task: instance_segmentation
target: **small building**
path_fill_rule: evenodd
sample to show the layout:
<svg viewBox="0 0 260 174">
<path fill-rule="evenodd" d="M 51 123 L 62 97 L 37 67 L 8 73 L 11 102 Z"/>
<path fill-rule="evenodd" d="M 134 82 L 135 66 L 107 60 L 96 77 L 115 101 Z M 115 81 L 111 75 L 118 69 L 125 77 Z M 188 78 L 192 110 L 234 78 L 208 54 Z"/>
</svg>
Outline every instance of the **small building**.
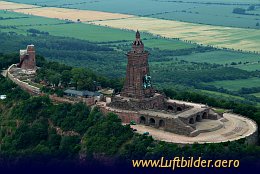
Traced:
<svg viewBox="0 0 260 174">
<path fill-rule="evenodd" d="M 94 90 L 97 91 L 101 90 L 102 88 L 102 87 L 100 83 L 100 82 L 93 81 L 95 82 L 93 82 L 94 84 Z"/>
<path fill-rule="evenodd" d="M 102 94 L 98 92 L 89 91 L 85 90 L 82 91 L 70 89 L 65 90 L 64 92 L 66 96 L 75 98 L 75 100 L 81 101 L 87 104 L 88 105 L 93 105 L 102 100 L 103 98 L 103 94 Z"/>
<path fill-rule="evenodd" d="M 6 95 L 0 95 L 0 99 L 2 100 L 6 99 Z"/>
<path fill-rule="evenodd" d="M 68 89 L 64 91 L 65 95 L 73 97 L 78 97 L 87 98 L 101 96 L 101 93 L 97 92 L 88 91 L 88 90 L 79 91 L 79 90 Z"/>
<path fill-rule="evenodd" d="M 106 88 L 107 89 L 102 89 L 97 92 L 99 92 L 105 96 L 109 96 L 110 98 L 114 93 L 114 89 Z"/>
</svg>

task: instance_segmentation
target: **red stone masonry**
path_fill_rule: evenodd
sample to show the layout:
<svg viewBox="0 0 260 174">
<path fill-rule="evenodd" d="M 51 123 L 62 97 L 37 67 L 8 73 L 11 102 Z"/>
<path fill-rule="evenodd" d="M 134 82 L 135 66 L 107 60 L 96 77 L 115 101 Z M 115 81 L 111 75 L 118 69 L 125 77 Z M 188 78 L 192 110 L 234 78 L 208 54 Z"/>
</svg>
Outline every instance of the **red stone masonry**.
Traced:
<svg viewBox="0 0 260 174">
<path fill-rule="evenodd" d="M 150 75 L 149 70 L 148 57 L 149 53 L 148 52 L 144 50 L 144 45 L 140 38 L 140 34 L 137 30 L 136 35 L 136 39 L 133 43 L 132 46 L 132 50 L 127 53 L 128 60 L 126 76 L 125 83 L 123 89 L 121 93 L 121 96 L 139 99 L 142 99 L 150 97 L 154 95 L 154 91 L 153 88 L 149 88 L 145 89 L 143 87 L 143 80 L 145 75 Z"/>
<path fill-rule="evenodd" d="M 28 45 L 26 50 L 20 50 L 20 64 L 19 62 L 18 67 L 20 67 L 20 68 L 28 70 L 28 69 L 33 70 L 37 69 L 36 68 L 35 50 L 35 49 L 34 45 Z"/>
</svg>

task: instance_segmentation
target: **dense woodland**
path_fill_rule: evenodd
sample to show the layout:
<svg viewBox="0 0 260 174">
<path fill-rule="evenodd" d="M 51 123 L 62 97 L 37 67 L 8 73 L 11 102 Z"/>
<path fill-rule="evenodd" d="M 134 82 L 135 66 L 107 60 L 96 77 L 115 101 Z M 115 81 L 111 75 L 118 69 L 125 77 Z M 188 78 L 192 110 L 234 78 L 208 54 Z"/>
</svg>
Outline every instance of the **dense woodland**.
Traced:
<svg viewBox="0 0 260 174">
<path fill-rule="evenodd" d="M 215 159 L 225 158 L 226 159 L 240 159 L 241 163 L 246 162 L 253 162 L 252 165 L 257 164 L 260 158 L 260 146 L 245 145 L 243 139 L 239 141 L 217 144 L 209 144 L 186 146 L 183 147 L 168 143 L 155 141 L 152 137 L 148 136 L 135 134 L 128 125 L 121 125 L 121 121 L 115 114 L 111 113 L 105 116 L 96 108 L 92 110 L 84 104 L 80 103 L 74 105 L 68 104 L 53 104 L 47 96 L 39 97 L 33 97 L 23 91 L 9 80 L 1 76 L 0 79 L 0 92 L 7 95 L 7 99 L 0 101 L 0 117 L 1 129 L 0 136 L 1 140 L 0 149 L 0 166 L 7 166 L 11 164 L 31 164 L 33 160 L 38 164 L 52 164 L 66 162 L 78 164 L 79 157 L 86 160 L 81 165 L 100 164 L 106 157 L 115 164 L 127 165 L 131 165 L 130 159 L 156 159 L 164 156 L 170 159 L 174 156 L 192 156 L 196 157 L 201 156 L 204 158 Z M 260 109 L 254 106 L 230 101 L 224 99 L 220 100 L 203 95 L 190 91 L 176 91 L 176 89 L 165 89 L 164 91 L 167 96 L 190 101 L 206 103 L 211 106 L 233 109 L 235 113 L 242 114 L 253 119 L 260 125 Z M 45 62 L 43 58 L 37 63 L 43 67 L 49 67 L 51 71 L 57 72 L 61 70 L 70 71 L 71 67 L 56 63 L 54 68 L 52 69 L 53 62 Z M 13 62 L 9 55 L 1 55 L 1 68 L 7 68 L 8 64 Z M 75 133 L 73 134 L 68 133 L 61 135 L 56 131 L 57 126 L 65 132 L 70 131 Z M 99 76 L 92 72 L 92 73 L 85 76 Z M 46 72 L 45 69 L 40 71 Z"/>
<path fill-rule="evenodd" d="M 39 56 L 37 58 L 38 61 L 37 64 L 41 68 L 37 70 L 37 75 L 35 81 L 38 83 L 42 81 L 43 81 L 57 89 L 60 89 L 59 85 L 63 87 L 61 88 L 74 87 L 78 90 L 87 90 L 94 91 L 95 89 L 95 83 L 99 83 L 102 87 L 106 88 L 107 87 L 114 88 L 115 90 L 119 90 L 122 88 L 123 80 L 122 78 L 108 78 L 102 75 L 98 75 L 91 70 L 83 68 L 74 68 L 70 66 L 58 63 L 59 62 L 50 62 L 46 61 L 43 57 Z M 44 88 L 41 90 L 47 90 L 48 90 L 48 88 Z"/>
</svg>

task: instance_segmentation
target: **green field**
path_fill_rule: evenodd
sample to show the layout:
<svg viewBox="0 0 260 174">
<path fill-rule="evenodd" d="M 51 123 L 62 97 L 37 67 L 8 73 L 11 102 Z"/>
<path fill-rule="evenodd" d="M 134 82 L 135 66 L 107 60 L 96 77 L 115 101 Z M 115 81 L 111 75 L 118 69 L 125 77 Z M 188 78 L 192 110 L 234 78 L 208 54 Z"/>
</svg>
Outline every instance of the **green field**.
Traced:
<svg viewBox="0 0 260 174">
<path fill-rule="evenodd" d="M 250 78 L 248 79 L 244 79 L 238 80 L 240 79 L 234 80 L 230 80 L 218 81 L 207 83 L 208 84 L 215 86 L 219 88 L 223 87 L 225 89 L 233 91 L 237 91 L 244 87 L 245 88 L 260 87 L 260 78 Z"/>
<path fill-rule="evenodd" d="M 260 62 L 258 61 L 259 62 L 248 63 L 250 64 L 245 64 L 234 66 L 234 67 L 248 71 L 253 71 L 260 70 Z"/>
<path fill-rule="evenodd" d="M 36 29 L 40 31 L 48 32 L 50 35 L 57 36 L 72 37 L 78 39 L 85 40 L 93 42 L 126 42 L 128 45 L 134 38 L 135 31 L 133 31 L 116 29 L 89 24 L 81 23 L 69 23 L 71 22 L 55 19 L 47 18 L 28 15 L 0 10 L 0 17 L 5 18 L 0 21 L 0 32 L 8 32 L 12 31 L 17 33 L 27 35 L 27 29 Z M 196 45 L 183 42 L 171 39 L 165 39 L 154 36 L 150 34 L 143 33 L 142 36 L 143 40 L 148 40 L 146 46 L 152 48 L 156 48 L 173 50 L 180 49 L 196 47 Z M 11 17 L 13 19 L 7 19 Z"/>
<path fill-rule="evenodd" d="M 184 60 L 194 62 L 198 62 L 203 63 L 201 62 L 220 64 L 224 65 L 226 64 L 230 64 L 233 62 L 237 63 L 242 62 L 242 63 L 249 62 L 256 62 L 260 61 L 260 55 L 247 53 L 242 53 L 229 51 L 225 51 L 219 50 L 221 51 L 216 50 L 218 51 L 214 51 L 196 54 L 185 56 L 181 56 L 180 58 Z"/>
<path fill-rule="evenodd" d="M 217 51 L 213 51 L 209 52 L 192 54 L 193 55 L 178 56 L 178 59 L 194 62 L 202 63 L 204 62 L 212 64 L 220 64 L 230 66 L 249 71 L 253 71 L 258 70 L 260 69 L 260 55 L 248 53 L 242 53 L 230 51 L 226 51 L 218 50 Z M 232 63 L 236 63 L 233 66 Z"/>
<path fill-rule="evenodd" d="M 260 98 L 260 93 L 254 93 L 250 95 L 254 95 L 256 97 Z"/>
<path fill-rule="evenodd" d="M 218 92 L 214 91 L 202 90 L 200 90 L 202 93 L 209 94 L 214 96 L 227 98 L 237 100 L 244 100 L 244 98 L 239 96 L 232 95 Z"/>
</svg>

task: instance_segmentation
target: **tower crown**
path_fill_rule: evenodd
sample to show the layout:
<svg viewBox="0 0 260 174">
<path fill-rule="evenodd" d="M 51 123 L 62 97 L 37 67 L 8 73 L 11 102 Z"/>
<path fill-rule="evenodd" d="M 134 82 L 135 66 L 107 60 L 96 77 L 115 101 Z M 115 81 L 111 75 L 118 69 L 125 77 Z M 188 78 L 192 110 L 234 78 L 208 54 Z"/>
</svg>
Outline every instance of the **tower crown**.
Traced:
<svg viewBox="0 0 260 174">
<path fill-rule="evenodd" d="M 35 51 L 35 48 L 33 44 L 27 46 L 27 51 Z"/>
<path fill-rule="evenodd" d="M 144 51 L 144 45 L 142 41 L 141 40 L 140 33 L 137 29 L 136 36 L 136 38 L 132 45 L 133 51 L 137 52 L 141 52 Z"/>
</svg>

